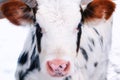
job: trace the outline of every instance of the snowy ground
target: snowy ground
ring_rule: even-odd
[[[17,27],[11,24],[6,20],[0,20],[0,80],[14,80],[14,72],[16,68],[16,62],[20,52],[22,51],[22,48],[25,41],[26,36],[28,32],[28,29],[26,28],[21,27]]]
[[[0,80],[15,80],[14,77],[14,75],[16,67],[16,62],[20,52],[21,52],[22,49],[25,41],[25,39],[27,35],[29,30],[28,28],[18,27],[15,26],[11,24],[5,19],[1,20],[0,21]],[[120,0],[116,0],[117,6],[117,8],[114,14],[114,19],[113,32],[113,36],[112,40],[113,40],[112,44],[112,48],[110,54],[110,61],[109,65],[108,76],[109,80],[120,80]]]
[[[120,80],[120,0],[116,0],[117,7],[115,12],[114,15],[114,20],[113,29],[112,44],[112,48],[110,53],[110,57],[109,70],[108,71],[109,75],[108,76],[109,80]]]

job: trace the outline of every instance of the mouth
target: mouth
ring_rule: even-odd
[[[65,77],[66,75],[66,74],[58,72],[57,72],[53,75],[50,76],[55,77]]]

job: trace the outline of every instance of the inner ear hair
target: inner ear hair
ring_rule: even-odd
[[[115,9],[115,3],[110,0],[93,0],[93,1],[89,3],[83,13],[83,20],[86,22],[91,21],[97,19],[102,19],[103,18],[107,20],[110,18]]]
[[[5,3],[1,6],[1,10],[4,16],[5,17],[12,23],[16,25],[21,25],[27,22],[28,23],[32,23],[33,21],[33,12],[31,8],[23,2],[19,0],[12,0],[14,1],[10,1]]]

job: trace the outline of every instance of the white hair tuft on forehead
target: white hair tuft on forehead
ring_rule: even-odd
[[[60,27],[60,26],[64,27],[68,27],[68,29],[72,29],[76,27],[77,27],[77,26],[81,20],[80,8],[78,3],[74,2],[79,0],[68,0],[70,1],[66,0],[44,0],[44,2],[40,4],[38,4],[38,8],[39,8],[36,15],[37,21],[39,24],[40,22],[41,27],[47,28],[48,29],[52,27],[52,28],[55,27]]]

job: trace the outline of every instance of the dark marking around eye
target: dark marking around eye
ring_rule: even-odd
[[[78,29],[79,31],[77,35],[77,47],[76,52],[80,51],[79,50],[80,44],[80,40],[82,31],[81,28],[82,24],[81,23],[78,25]]]
[[[43,33],[42,35],[42,30],[39,25],[37,22],[35,26],[36,26],[36,33],[37,43],[37,47],[40,54],[41,51],[41,40]]]

